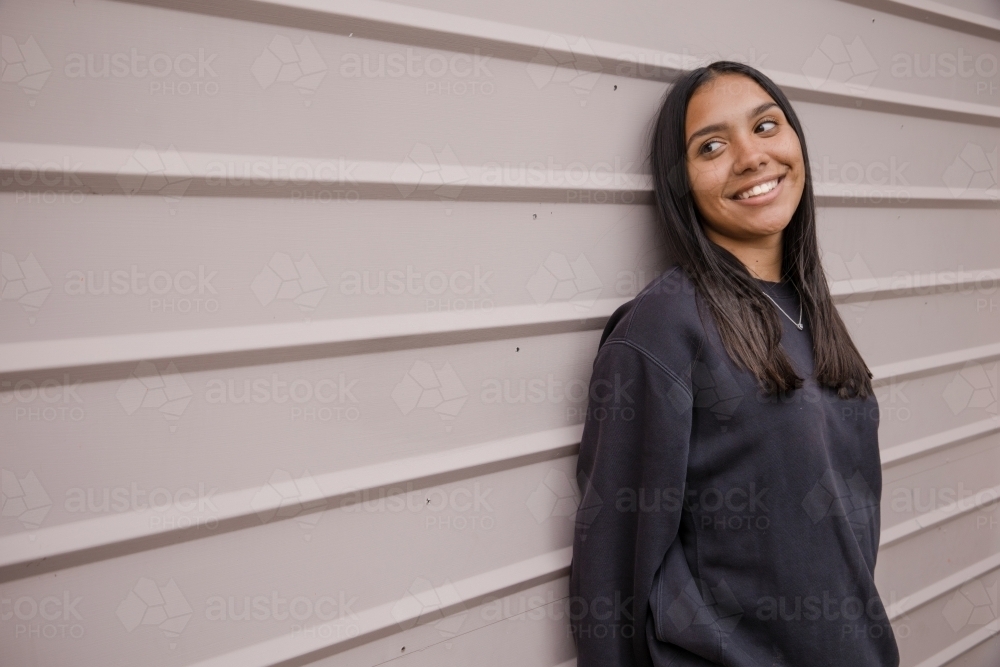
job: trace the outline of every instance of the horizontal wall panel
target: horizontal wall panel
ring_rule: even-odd
[[[565,612],[561,603],[552,603],[528,612],[481,628],[459,637],[452,642],[440,642],[425,650],[407,656],[397,662],[408,667],[431,667],[445,663],[470,663],[500,667],[512,660],[521,665],[532,665],[558,667],[574,667],[576,663],[574,657],[575,649],[565,621]],[[343,665],[352,664],[348,659],[339,663]],[[331,666],[338,663],[329,661]],[[325,666],[327,662],[317,663]]]
[[[482,312],[507,305],[569,303],[583,315],[597,298],[628,298],[659,272],[661,257],[648,249],[654,237],[648,207],[514,204],[502,208],[481,204],[448,204],[451,216],[440,216],[446,205],[436,202],[358,202],[349,210],[364,214],[362,227],[345,217],[330,218],[327,205],[298,203],[289,236],[277,244],[265,232],[273,215],[287,215],[281,202],[192,198],[181,202],[193,208],[178,221],[166,202],[131,199],[87,198],[85,205],[12,206],[23,220],[4,250],[23,266],[32,255],[49,286],[37,303],[0,302],[9,315],[1,333],[7,341],[66,337],[66,322],[73,321],[74,335],[87,336],[397,314],[467,311]],[[998,240],[993,210],[968,211],[961,227],[925,210],[821,210],[820,231],[827,272],[833,281],[851,281],[855,289],[865,289],[867,280],[893,278],[889,285],[920,286],[926,272],[972,271],[975,283],[962,289],[973,308],[986,319],[995,313],[1000,276],[989,250]],[[895,236],[932,233],[949,229],[939,261],[889,241]],[[549,284],[557,271],[575,263],[585,274],[578,289],[564,295]],[[230,243],[249,230],[247,248],[231,259]],[[402,234],[388,234],[405,210],[414,220]],[[78,216],[92,223],[62,231],[67,216]],[[979,248],[983,256],[956,261],[962,248]],[[285,293],[277,270],[290,271]],[[83,244],[97,233],[101,237],[94,250]],[[464,250],[461,254],[444,251],[444,241]],[[513,251],[528,239],[534,240],[525,252]],[[97,225],[99,221],[120,218],[122,223]],[[150,217],[146,201],[160,212]],[[605,243],[610,234],[622,242]],[[179,223],[184,234],[173,233]]]
[[[932,445],[934,437],[943,446],[950,432],[952,441],[990,432],[991,423],[1000,424],[989,400],[989,382],[997,361],[995,357],[975,361],[954,367],[887,382],[876,389],[880,421],[879,438],[884,466],[895,466],[906,450],[898,449],[923,442]],[[894,467],[885,476],[898,474]],[[961,429],[973,429],[967,433]]]
[[[909,358],[947,352],[966,347],[977,347],[993,342],[1000,325],[1000,309],[991,313],[977,306],[981,295],[955,293],[904,296],[896,299],[873,301],[860,313],[856,312],[844,319],[861,352],[870,364],[897,362]],[[899,334],[905,331],[921,331],[922,337],[903,337]]]
[[[926,585],[927,574],[932,572],[935,580],[941,579],[992,555],[1000,548],[1000,515],[998,511],[997,488],[990,483],[989,472],[995,470],[999,444],[995,441],[990,449],[969,455],[959,461],[960,465],[944,466],[938,479],[929,475],[902,483],[886,484],[883,489],[882,518],[883,535],[892,533],[891,529],[901,527],[905,521],[919,517],[928,523],[927,515],[945,509],[955,502],[980,503],[975,508],[936,525],[931,525],[898,542],[882,546],[879,557],[879,586],[895,592],[897,599],[910,594]],[[987,467],[987,472],[977,475],[960,473],[977,465]],[[965,548],[957,554],[952,545],[956,540]]]
[[[64,591],[81,600],[78,609],[86,634],[73,644],[80,660],[97,660],[105,649],[105,637],[113,639],[122,651],[119,664],[170,659],[189,663],[292,632],[296,627],[321,622],[348,603],[356,614],[388,604],[387,611],[426,581],[439,588],[449,583],[498,598],[519,588],[517,577],[529,577],[521,589],[565,575],[566,553],[555,553],[535,563],[529,561],[570,545],[573,518],[557,508],[538,504],[532,495],[556,478],[565,480],[573,475],[573,457],[419,490],[394,498],[375,497],[361,503],[285,520],[267,522],[252,530],[237,531],[5,584],[5,596],[62,596]],[[172,638],[157,627],[128,627],[130,614],[120,606],[139,581],[149,578],[163,589],[172,578],[191,611],[188,624]],[[284,608],[275,609],[271,598],[290,600],[301,595],[314,603],[324,595],[334,600],[308,618],[281,617]],[[238,614],[245,596],[270,598],[257,620],[234,622],[227,616],[230,596]],[[219,622],[224,612],[212,606],[220,598],[226,601],[225,622]],[[379,571],[379,582],[374,586],[365,573]],[[503,569],[521,560],[527,563],[521,570]],[[412,555],[404,565],[396,557],[402,551]],[[250,592],[245,571],[255,571]],[[405,603],[395,614],[406,620]],[[478,583],[460,583],[476,575]],[[364,540],[344,538],[364,534]],[[299,616],[306,616],[304,601]]]
[[[861,6],[865,6],[934,25],[961,32],[978,35],[994,39],[1000,36],[1000,10],[988,0],[949,0],[945,3],[934,0],[846,0]]]
[[[649,252],[649,209],[632,205],[612,206],[513,204],[501,207],[487,204],[427,202],[360,202],[344,205],[270,200],[195,198],[181,202],[187,209],[175,215],[161,198],[91,198],[82,206],[12,207],[25,213],[9,252],[21,263],[31,254],[54,287],[34,311],[15,303],[2,303],[11,316],[3,329],[5,341],[66,337],[68,322],[80,322],[73,335],[88,336],[412,313],[482,312],[505,306],[573,302],[582,316],[597,298],[627,297],[652,277],[660,258]],[[556,293],[556,272],[575,267],[581,271],[580,289]],[[279,236],[270,233],[275,217],[288,220]],[[64,229],[67,217],[91,222]],[[246,239],[237,253],[232,246],[236,238]]]
[[[960,12],[967,12],[973,16],[978,15],[982,17],[986,23],[990,19],[1000,21],[1000,8],[986,0],[948,0],[943,3],[946,7],[950,7]]]
[[[8,488],[21,486],[21,499],[31,510],[17,516],[31,533],[15,533],[2,538],[3,556],[0,565],[0,580],[11,580],[101,559],[109,554],[121,555],[254,526],[274,520],[367,502],[367,498],[379,498],[499,471],[576,454],[581,429],[576,425],[458,448],[442,453],[423,454],[329,473],[293,475],[286,470],[276,469],[262,486],[218,493],[216,488],[184,488],[175,492],[161,487],[149,490],[138,487],[92,490],[73,489],[67,493],[64,510],[92,516],[39,529],[51,502],[33,471],[20,480],[5,472]],[[546,505],[562,501],[541,489]],[[551,487],[566,496],[565,484],[556,480]]]
[[[162,153],[193,151],[240,155],[319,157],[401,163],[423,144],[436,153],[448,152],[458,165],[513,164],[536,161],[566,165],[573,162],[628,165],[643,152],[642,133],[613,128],[644,127],[664,90],[664,83],[603,73],[584,95],[564,84],[550,83],[538,88],[524,62],[491,57],[478,71],[468,55],[454,67],[460,74],[394,76],[377,70],[379,58],[406,57],[406,48],[372,40],[312,32],[282,36],[297,43],[308,36],[321,62],[316,64],[325,75],[304,94],[294,86],[264,79],[265,89],[253,73],[253,66],[281,28],[143,7],[95,6],[89,31],[78,31],[75,40],[59,39],[45,58],[73,74],[75,63],[83,61],[83,74],[62,79],[72,94],[141,101],[144,123],[112,123],[100,105],[42,108],[44,88],[34,108],[12,107],[19,121],[8,141],[115,147],[135,151],[146,145]],[[899,164],[911,162],[908,178],[923,169],[948,166],[939,159],[928,159],[940,143],[956,157],[969,141],[991,152],[990,128],[913,117],[900,124],[892,114],[853,110],[799,102],[807,130],[834,113],[841,131],[810,136],[820,156],[855,146],[849,160],[887,159],[890,155],[864,156],[871,149],[883,152],[911,137],[920,137],[903,152],[894,151]],[[174,75],[172,83],[201,83],[217,93],[196,95],[159,94],[169,75],[154,84],[154,76],[133,74],[131,60],[123,77],[111,73],[110,56],[131,51],[133,35],[141,35],[149,56],[162,52],[174,60],[194,58],[192,76]],[[533,103],[541,94],[550,112],[562,118],[563,131],[522,131],[513,136],[482,132],[481,127],[531,119]],[[989,109],[990,94],[974,93],[973,79],[989,83],[996,78],[974,73],[971,77],[904,77],[895,81],[906,86],[930,81],[943,88],[940,99],[953,99],[956,82],[969,91],[969,100]],[[213,166],[216,174],[239,182],[249,173],[268,179],[279,178],[271,161],[253,165],[220,155]],[[802,40],[810,46],[796,63],[770,65],[769,69],[798,75],[824,38],[782,33],[781,40]],[[452,61],[459,53],[413,46],[411,59],[420,64]],[[600,126],[603,118],[609,127],[578,146],[565,142],[571,127]],[[269,117],[290,116],[311,129],[307,134],[277,127],[265,133],[254,129],[270,125]],[[489,83],[490,94],[456,96],[450,89],[451,83]],[[84,28],[64,5],[51,7],[50,21]],[[384,128],[377,142],[371,142],[358,128],[370,123]],[[52,132],[52,127],[76,137],[84,127],[89,141],[70,140]],[[176,34],[155,30],[158,19],[176,24]],[[414,113],[396,117],[396,104],[412,105],[418,102]],[[234,118],[231,110],[243,100],[260,98],[257,104],[243,106]],[[956,36],[952,45],[939,44],[943,50],[969,47]],[[947,126],[933,133],[919,132],[928,123]],[[95,53],[87,39],[101,39],[102,50]],[[100,74],[104,55],[109,57],[108,76]],[[908,153],[922,156],[923,167],[906,158]],[[124,22],[135,29],[126,33],[115,29]],[[115,11],[114,23],[99,14]],[[212,115],[214,123],[201,122],[201,115]],[[225,39],[239,29],[240,41]],[[844,125],[844,114],[860,122]],[[371,66],[370,76],[364,72],[365,57]],[[985,47],[975,57],[993,55]],[[863,142],[866,135],[878,137],[876,142]],[[941,173],[934,173],[933,183],[940,184]],[[337,122],[330,122],[330,110],[335,110]],[[429,131],[425,118],[436,120]],[[668,24],[682,25],[674,15]],[[735,3],[733,10],[751,11]],[[95,76],[86,67],[95,62]],[[875,30],[868,19],[864,30]],[[545,45],[541,39],[532,54]]]
[[[44,526],[91,518],[93,512],[65,509],[79,489],[93,489],[98,501],[117,487],[197,489],[200,485],[223,492],[263,485],[276,469],[304,469],[319,474],[516,435],[582,423],[592,357],[600,332],[583,333],[278,364],[209,369],[151,364],[144,385],[130,368],[124,376],[86,382],[74,373],[65,384],[41,391],[62,396],[59,403],[47,403],[37,390],[31,402],[29,390],[4,394],[12,399],[3,409],[4,429],[13,442],[34,443],[6,453],[4,466],[23,475],[32,470],[55,504]],[[442,382],[440,403],[420,405],[420,384],[427,372]],[[177,397],[158,406],[150,405],[153,379],[166,377]],[[100,469],[79,474],[94,457],[104,462]],[[4,531],[19,531],[22,527],[11,521]],[[23,380],[41,389],[46,380]],[[193,457],[200,461],[196,471],[187,464]]]
[[[899,641],[901,664],[911,664],[942,665],[947,664],[966,650],[974,648],[976,640],[981,641],[995,632],[992,620],[986,620],[990,612],[989,603],[983,606],[981,600],[991,600],[990,592],[1000,576],[1000,572],[995,570],[967,583],[964,588],[938,598],[905,617],[896,620],[893,624],[898,636],[906,632],[907,636]],[[976,613],[978,607],[987,611]],[[989,665],[988,662],[971,664]]]
[[[585,12],[566,2],[539,7],[526,3],[469,7],[451,0],[426,2],[305,5],[290,2],[232,3],[224,8],[211,8],[205,13],[242,18],[249,16],[278,25],[319,29],[341,34],[373,35],[396,42],[465,46],[496,44],[508,59],[529,58],[542,46],[570,51],[575,47],[582,65],[640,63],[669,70],[690,61],[726,58],[748,62],[759,68],[812,75],[812,88],[834,88],[843,80],[803,66],[822,45],[834,57],[839,46],[859,40],[864,49],[853,68],[852,93],[875,88],[912,95],[921,93],[946,98],[973,98],[978,90],[974,82],[963,81],[961,95],[940,80],[928,83],[920,79],[891,46],[899,41],[921,44],[930,39],[935,45],[977,47],[970,62],[989,52],[993,32],[978,30],[986,39],[968,39],[968,34],[946,32],[920,21],[899,21],[865,8],[839,7],[824,14],[824,23],[813,22],[815,7],[787,1],[774,5],[798,30],[789,33],[782,21],[760,26],[759,16],[743,4],[730,0],[717,9],[734,20],[727,26],[720,26],[697,8],[639,7],[648,21],[638,31],[626,12],[611,11],[598,3],[587,3]],[[939,79],[957,77],[968,79],[979,72],[969,73],[970,60],[961,61],[955,52],[954,64],[945,59]],[[157,0],[149,4],[192,10],[199,5],[175,0]],[[842,41],[840,45],[822,44],[831,32]],[[650,57],[665,51],[678,54],[672,59]],[[873,25],[872,15],[884,17],[881,25]],[[987,63],[980,66],[988,77]]]
[[[862,281],[877,277],[894,277],[900,285],[920,285],[918,276],[925,273],[968,271],[980,271],[978,278],[983,296],[996,298],[997,292],[987,293],[1000,278],[997,273],[995,249],[1000,242],[1000,228],[997,224],[997,211],[988,209],[955,211],[936,207],[896,208],[890,206],[861,208],[823,207],[818,212],[818,233],[826,270],[834,279],[851,279]],[[933,250],[920,241],[929,237],[936,240]]]
[[[1000,433],[993,433],[982,438],[978,438],[954,447],[945,452],[930,454],[907,464],[903,464],[891,470],[891,475],[883,476],[883,494],[882,527],[887,528],[958,500],[980,495],[984,501],[988,499],[995,484],[993,472],[997,464],[995,457],[1000,455],[997,451],[1000,446]],[[987,516],[981,522],[981,527],[986,528],[1000,519],[1000,514],[991,519]],[[984,515],[991,513],[995,508],[994,504],[988,502],[983,509]]]
[[[993,633],[992,635],[951,662],[952,667],[967,667],[993,663],[1000,660],[1000,633]]]
[[[429,665],[470,662],[503,665],[514,650],[518,664],[558,667],[572,667],[576,664],[575,653],[566,623],[568,588],[568,578],[563,577],[504,597],[491,599],[476,607],[461,607],[451,615],[442,617],[431,614],[420,624],[399,632],[393,636],[323,658],[309,664],[329,667],[362,664],[378,664],[392,660],[399,663]],[[257,658],[258,653],[246,655],[248,659]]]

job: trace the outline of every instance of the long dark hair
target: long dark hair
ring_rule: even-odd
[[[734,363],[755,375],[766,394],[786,392],[803,386],[780,342],[782,329],[777,312],[742,262],[729,251],[709,240],[703,229],[704,220],[693,199],[687,172],[685,125],[688,103],[695,90],[722,74],[740,74],[756,81],[781,109],[799,139],[805,170],[805,183],[800,202],[783,233],[782,276],[797,288],[813,335],[814,375],[818,384],[836,389],[840,398],[865,397],[872,393],[871,375],[833,303],[821,265],[816,232],[816,218],[810,166],[802,127],[786,96],[769,78],[754,68],[738,62],[719,61],[689,72],[676,81],[664,98],[652,134],[650,158],[655,204],[671,257],[685,271],[713,315],[725,349]]]

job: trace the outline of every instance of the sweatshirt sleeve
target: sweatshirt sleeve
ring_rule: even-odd
[[[570,623],[578,653],[577,667],[625,667],[650,665],[645,630],[649,591],[657,568],[677,534],[681,515],[692,422],[691,386],[672,370],[630,340],[609,339],[598,351],[590,384],[590,394],[577,465],[577,478],[582,500],[577,511],[570,579]]]

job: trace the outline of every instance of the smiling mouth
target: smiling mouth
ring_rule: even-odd
[[[748,189],[732,196],[732,199],[737,200],[745,200],[764,195],[774,189],[785,176],[780,176],[776,178]]]

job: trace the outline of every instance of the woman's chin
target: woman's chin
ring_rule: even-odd
[[[790,216],[787,218],[779,216],[769,216],[765,219],[753,220],[745,220],[734,221],[723,227],[714,225],[712,231],[717,235],[745,242],[751,242],[756,239],[766,238],[782,232],[790,220]]]
[[[731,224],[736,228],[741,229],[747,236],[769,236],[783,231],[790,221],[794,211],[784,210],[788,207],[769,207],[750,212],[742,212],[743,214],[733,219]]]

